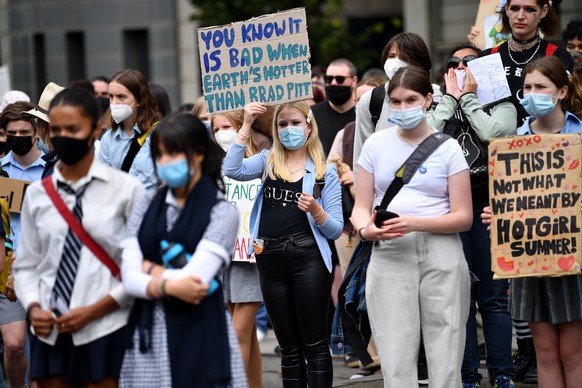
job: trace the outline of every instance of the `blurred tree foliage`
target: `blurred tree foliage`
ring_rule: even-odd
[[[355,36],[350,32],[348,23],[342,16],[342,0],[304,0],[301,4],[294,0],[190,0],[197,11],[192,15],[192,19],[200,22],[202,26],[212,26],[228,24],[232,22],[241,21],[266,14],[296,8],[299,4],[305,8],[307,16],[307,23],[311,55],[311,64],[325,66],[335,58],[346,58],[352,61],[358,69],[365,69],[376,64],[377,52],[363,47],[372,36],[383,32],[385,26],[381,23],[372,24],[364,31]]]

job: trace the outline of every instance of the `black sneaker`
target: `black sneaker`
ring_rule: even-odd
[[[527,373],[526,374],[524,377],[523,382],[527,384],[537,384],[538,382],[537,369],[537,365]]]

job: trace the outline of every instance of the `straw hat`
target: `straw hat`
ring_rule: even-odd
[[[26,114],[34,116],[48,123],[49,123],[48,112],[49,107],[52,100],[64,87],[60,86],[53,82],[50,82],[45,88],[42,93],[40,97],[38,105],[33,109],[26,112],[22,112],[22,114]]]

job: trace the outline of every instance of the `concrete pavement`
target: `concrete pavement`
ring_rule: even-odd
[[[280,369],[280,357],[273,352],[277,344],[276,339],[272,330],[269,330],[265,339],[260,343],[262,356],[263,382],[263,387],[268,388],[282,388]],[[333,364],[334,372],[333,387],[368,388],[383,388],[383,383],[382,376],[380,371],[373,375],[350,380],[350,377],[359,372],[359,369],[352,369],[345,367],[342,357],[333,357]],[[539,386],[528,384],[516,383],[515,388],[536,388]],[[485,377],[481,384],[481,388],[491,388]],[[483,376],[487,375],[483,359],[480,372]]]

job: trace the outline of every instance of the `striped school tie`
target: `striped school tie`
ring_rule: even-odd
[[[57,309],[56,313],[64,314],[68,309],[76,276],[80,256],[80,252],[83,244],[75,233],[69,228],[64,244],[63,251],[51,297],[51,302],[53,310]],[[81,201],[86,188],[90,182],[75,192],[70,186],[63,182],[57,181],[58,187],[62,189],[69,194],[76,195],[76,202],[72,212],[81,224],[83,215]]]

